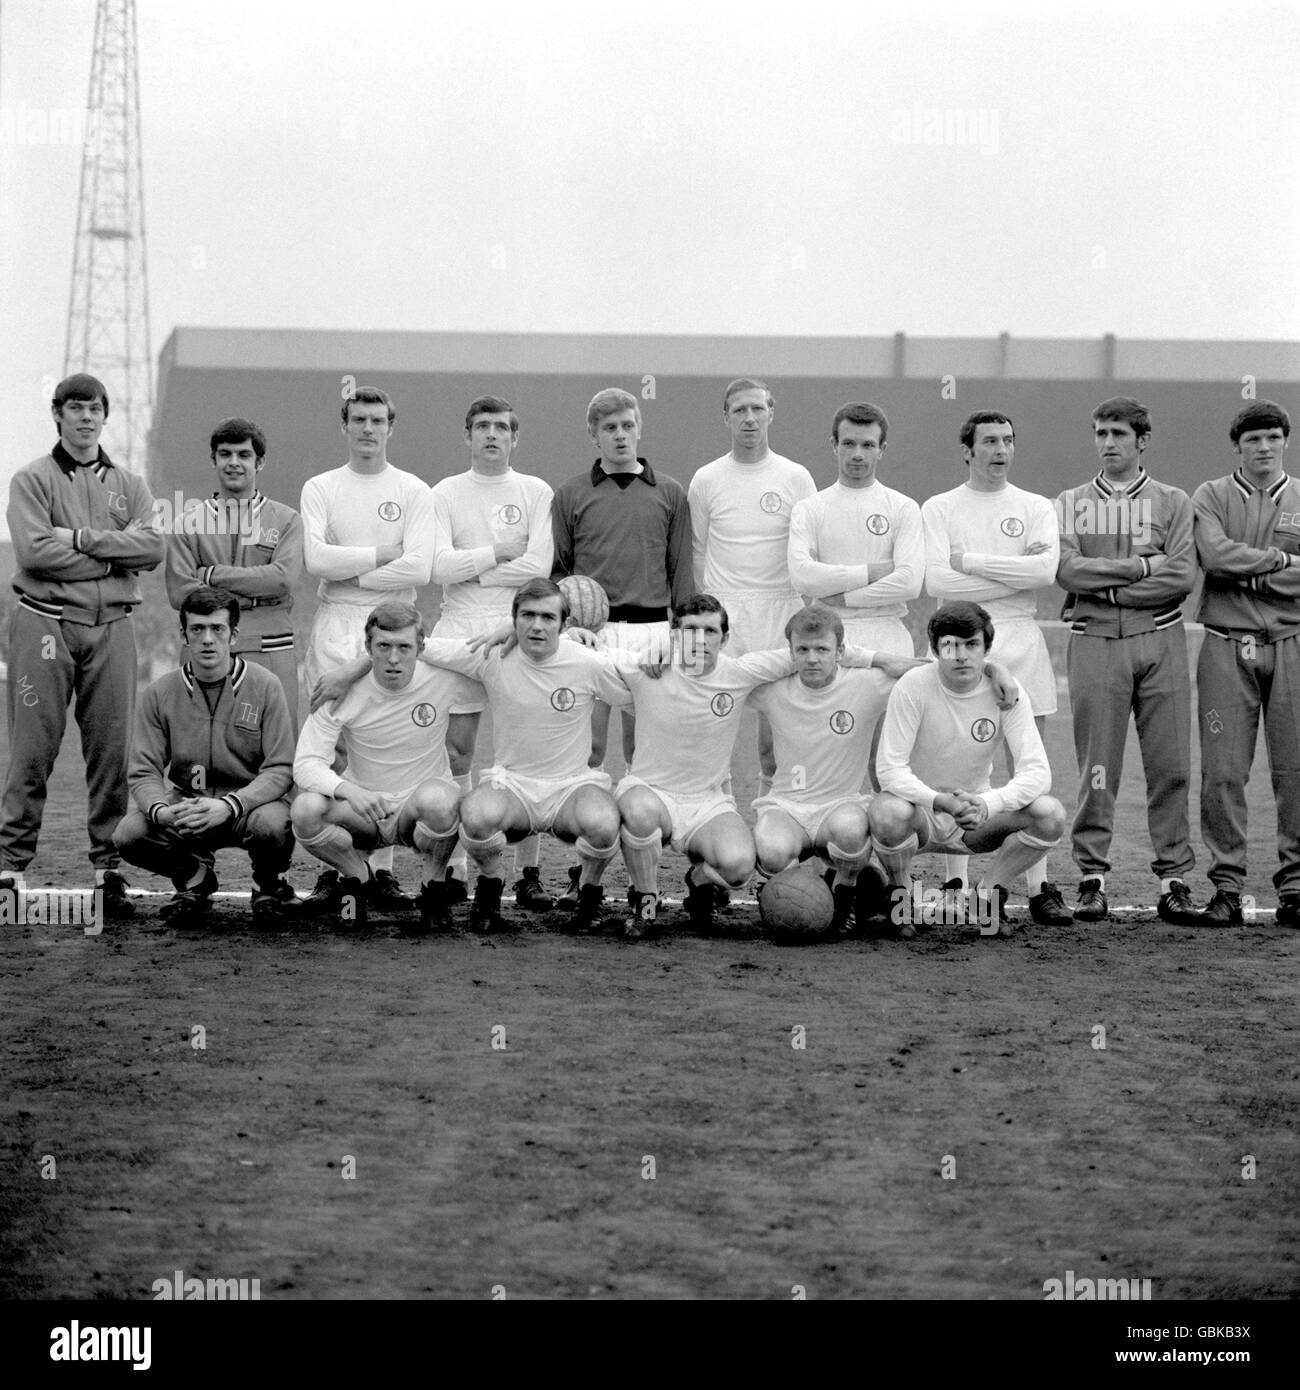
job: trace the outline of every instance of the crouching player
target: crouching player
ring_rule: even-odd
[[[834,869],[835,930],[847,930],[859,879],[872,854],[868,810],[872,796],[863,792],[874,734],[885,709],[893,682],[910,668],[929,664],[925,659],[875,653],[873,669],[840,669],[838,662],[844,652],[844,626],[839,616],[822,604],[812,604],[793,615],[784,628],[796,674],[760,687],[750,699],[755,708],[767,716],[773,732],[777,768],[771,792],[753,802],[758,818],[754,833],[758,872],[761,882],[815,853],[827,856]]]
[[[135,806],[118,824],[112,841],[124,860],[172,880],[177,892],[160,913],[174,925],[194,925],[207,916],[218,883],[214,869],[216,849],[235,846],[249,853],[255,885],[251,912],[255,923],[277,920],[293,892],[283,878],[293,852],[287,798],[292,780],[293,740],[291,716],[281,684],[274,674],[231,653],[238,632],[239,602],[233,594],[201,585],[187,593],[180,607],[180,625],[190,660],[149,687],[138,707],[127,783]]]
[[[616,789],[624,856],[632,883],[632,913],[623,931],[626,939],[640,939],[655,919],[658,907],[657,872],[664,842],[689,858],[686,905],[693,928],[710,930],[722,892],[745,885],[755,868],[755,842],[725,784],[746,698],[760,685],[792,674],[796,666],[789,648],[753,653],[734,659],[721,653],[730,633],[726,609],[713,595],[697,594],[675,611],[672,622],[675,635],[672,665],[658,677],[633,665],[636,657],[610,652],[635,704],[638,738],[631,769]],[[873,654],[855,648],[838,652],[844,662],[869,665]]]
[[[426,630],[414,604],[391,600],[372,610],[363,628],[368,670],[333,706],[321,705],[309,716],[300,735],[292,772],[300,791],[292,806],[293,829],[303,848],[340,874],[326,907],[356,929],[367,925],[368,858],[375,850],[400,843],[414,848],[423,861],[418,923],[405,929],[424,933],[450,925],[446,868],[458,834],[460,793],[452,775],[446,747],[449,711],[482,695],[471,680],[417,663]],[[346,778],[331,768],[339,743],[347,753]]]
[[[569,611],[568,599],[552,580],[537,578],[518,588],[511,603],[515,644],[508,649],[452,639],[432,639],[425,644],[420,660],[481,682],[493,723],[494,765],[482,771],[478,787],[466,795],[460,806],[461,839],[479,871],[470,916],[471,928],[484,932],[501,929],[502,858],[505,845],[546,831],[577,847],[580,863],[579,892],[573,925],[580,929],[600,921],[604,866],[618,853],[619,819],[606,772],[589,767],[591,710],[596,700],[619,706],[630,705],[630,696],[604,657],[575,642],[559,641]],[[356,663],[335,673],[324,683],[327,699],[339,687],[360,678]]]
[[[926,628],[937,663],[905,673],[889,697],[876,763],[880,789],[869,810],[873,843],[901,911],[900,935],[908,939],[916,934],[903,905],[915,853],[997,854],[978,887],[995,889],[1002,936],[1011,934],[1004,912],[1008,885],[1061,839],[1065,823],[1065,809],[1050,795],[1050,767],[1030,710],[1021,703],[1001,711],[983,664],[994,637],[994,627],[985,609],[965,601],[940,606]],[[1015,775],[1005,786],[993,790],[990,780],[994,757],[1005,744],[1014,759]]]

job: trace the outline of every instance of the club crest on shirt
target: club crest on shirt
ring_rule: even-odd
[[[576,702],[576,696],[570,688],[560,687],[551,694],[550,701],[552,707],[559,711],[567,711],[573,708]]]
[[[520,507],[514,504],[504,504],[498,511],[498,519],[505,525],[513,526],[518,524],[522,517],[522,512]]]
[[[421,727],[428,727],[435,723],[437,716],[436,708],[431,703],[423,702],[416,705],[411,712],[412,722]]]
[[[1024,533],[1024,524],[1018,517],[1008,517],[1003,519],[1000,525],[1001,532],[1010,537],[1018,537]]]
[[[784,500],[781,494],[773,491],[763,493],[759,500],[760,507],[765,513],[774,514],[779,513],[782,509]]]
[[[378,514],[383,520],[391,522],[397,521],[402,515],[401,508],[398,503],[391,501],[385,501],[378,506]]]
[[[106,489],[108,508],[117,515],[127,515],[129,511],[128,501],[125,494],[110,489]]]
[[[866,528],[872,535],[884,535],[890,530],[890,524],[888,518],[882,514],[872,514],[865,521]]]
[[[982,743],[991,740],[997,732],[997,726],[993,720],[986,718],[979,718],[971,725],[971,734],[975,741]]]
[[[714,696],[710,703],[710,709],[715,716],[725,717],[731,713],[734,708],[735,701],[733,696],[725,692],[721,692]]]
[[[836,710],[829,718],[829,725],[833,732],[840,735],[845,735],[853,730],[855,722],[852,713],[846,710]]]

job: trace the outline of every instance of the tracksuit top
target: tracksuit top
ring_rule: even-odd
[[[1182,623],[1181,604],[1194,587],[1197,574],[1191,503],[1183,490],[1156,480],[1142,468],[1128,489],[1117,486],[1100,473],[1085,485],[1064,491],[1056,501],[1060,538],[1060,559],[1057,580],[1068,593],[1061,615],[1074,633],[1111,638],[1127,637],[1175,627]],[[1123,584],[1090,569],[1090,560],[1131,559],[1138,552],[1163,552],[1168,559],[1154,574],[1146,561],[1141,578]]]
[[[1248,634],[1270,643],[1300,634],[1300,487],[1300,483],[1284,474],[1266,490],[1256,490],[1239,470],[1230,475],[1201,484],[1192,497],[1195,543],[1205,580],[1197,617],[1207,629],[1222,636]]]
[[[238,597],[240,610],[238,633],[231,650],[238,652],[294,650],[292,615],[293,591],[303,569],[302,521],[295,509],[257,493],[251,501],[252,530],[246,535],[230,524],[230,504],[215,496],[204,503],[205,529],[197,533],[170,534],[166,539],[166,589],[169,602],[177,611],[187,595],[203,585],[224,589]]]
[[[290,790],[295,746],[290,715],[279,679],[269,671],[235,656],[212,715],[189,663],[155,681],[140,697],[128,774],[128,786],[136,805],[155,826],[157,811],[176,802],[176,795],[219,798],[231,805],[238,823],[257,807],[285,797]]]
[[[7,517],[18,567],[12,583],[21,605],[42,616],[89,626],[104,625],[129,615],[141,600],[136,571],[154,569],[163,560],[163,538],[153,527],[153,499],[142,478],[114,464],[102,448],[96,461],[82,466],[59,443],[48,453],[18,470],[11,481]],[[68,527],[74,532],[72,548],[53,538],[54,526]],[[145,523],[143,529],[127,530],[133,521]]]

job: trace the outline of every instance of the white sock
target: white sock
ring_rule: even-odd
[[[1034,897],[1043,891],[1043,885],[1048,876],[1048,870],[1047,855],[1043,854],[1025,872],[1026,882],[1029,896]]]
[[[1004,841],[992,863],[980,881],[980,887],[986,887],[996,884],[1008,889],[1042,857],[1045,847],[1043,842],[1028,836],[1024,830],[1011,833]]]
[[[662,832],[657,826],[649,835],[642,837],[632,836],[625,826],[619,834],[623,855],[633,887],[639,892],[657,894],[657,873],[662,854]]]
[[[376,872],[383,871],[392,872],[394,847],[390,845],[378,848],[369,855],[369,861],[371,868]],[[366,876],[365,872],[358,875],[350,875],[365,880]]]
[[[524,869],[530,867],[535,868],[539,867],[541,838],[539,834],[532,834],[515,844],[515,860],[516,872],[521,875]]]
[[[944,854],[944,883],[956,879],[960,880],[962,888],[968,887],[969,855],[949,854]]]
[[[507,841],[504,832],[498,831],[480,841],[471,838],[461,829],[460,838],[473,860],[480,875],[487,878],[502,879],[502,868],[503,852]]]
[[[417,821],[412,832],[413,846],[421,858],[422,870],[421,883],[445,881],[447,864],[451,851],[458,842],[459,828],[440,834],[435,832],[426,824]]]
[[[872,845],[885,873],[887,882],[895,886],[909,887],[911,865],[918,846],[918,838],[915,831],[897,846],[886,846],[873,836]]]
[[[586,838],[579,836],[574,844],[578,854],[580,869],[579,886],[599,885],[608,862],[618,853],[618,840],[606,849],[600,849],[592,845]]]
[[[468,879],[468,865],[466,852],[462,844],[458,840],[453,846],[448,865],[449,870],[456,871],[463,881]],[[470,792],[472,787],[471,773],[464,773],[453,778],[462,798]]]
[[[369,876],[365,859],[354,846],[351,836],[341,825],[327,825],[318,835],[310,839],[299,838],[298,843],[309,853],[340,873],[344,877],[366,881]]]

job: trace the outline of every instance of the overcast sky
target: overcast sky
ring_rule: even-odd
[[[767,334],[882,334],[1300,339],[1300,19],[1293,4],[876,4],[444,3],[439,0],[137,0],[153,352],[176,325],[372,329]],[[1,0],[0,24],[0,402],[7,424],[0,479],[50,445],[47,384],[62,368],[81,148],[40,138],[43,120],[85,107],[93,31],[93,0]]]

